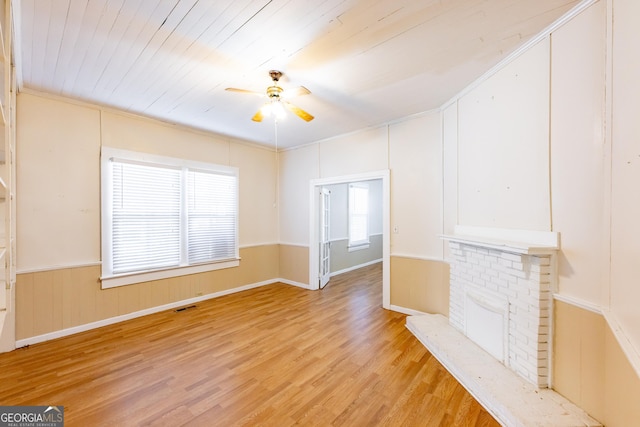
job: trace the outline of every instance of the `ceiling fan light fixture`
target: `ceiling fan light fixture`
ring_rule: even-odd
[[[268,117],[273,114],[276,119],[284,119],[287,115],[286,110],[288,110],[307,122],[313,120],[314,116],[289,102],[289,98],[298,96],[307,95],[311,93],[308,89],[302,86],[285,90],[277,84],[282,76],[282,72],[275,70],[271,70],[269,74],[272,80],[273,84],[267,88],[266,94],[243,89],[233,88],[226,88],[227,91],[246,93],[263,97],[267,96],[268,100],[251,119],[256,122],[261,122],[264,117]]]
[[[279,99],[275,99],[271,101],[266,103],[261,107],[260,111],[264,117],[269,117],[272,115],[279,120],[286,118],[286,111]]]
[[[286,118],[286,111],[279,99],[276,101],[271,102],[271,108],[272,112],[277,119],[282,119]]]

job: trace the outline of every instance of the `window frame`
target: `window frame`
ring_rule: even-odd
[[[366,249],[370,248],[370,196],[369,198],[370,189],[368,183],[348,183],[347,199],[348,207],[347,206],[348,222],[348,252]],[[352,188],[366,189],[367,193],[367,209],[366,214],[359,213],[355,214],[352,211],[352,205],[351,201],[352,197]],[[363,216],[366,218],[366,239],[352,241],[351,238],[352,218],[354,215]]]
[[[105,289],[137,283],[239,266],[240,262],[239,249],[239,169],[234,167],[145,153],[103,146],[101,150],[101,253],[102,257],[101,268],[101,288]],[[182,180],[186,179],[187,170],[210,172],[234,176],[236,180],[234,254],[232,258],[188,265],[184,256],[186,249],[183,244],[186,232],[184,228],[186,221],[186,215],[182,215],[180,235],[182,249],[181,264],[177,266],[116,274],[112,272],[112,234],[113,219],[111,214],[113,193],[112,180],[112,168],[109,162],[114,158],[129,162],[145,164],[182,170]],[[181,183],[181,203],[183,207],[186,202],[186,193],[185,182]]]

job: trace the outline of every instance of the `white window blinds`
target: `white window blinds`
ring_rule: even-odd
[[[369,244],[369,187],[365,184],[349,184],[349,200],[348,204],[349,210],[349,246],[355,246]]]
[[[181,211],[180,178],[180,170],[118,161],[113,161],[113,219],[112,230],[113,260],[112,273],[117,274],[135,271],[172,267],[180,265],[180,215]]]
[[[236,176],[223,175],[199,171],[187,171],[188,249],[188,258],[189,264],[225,259],[229,259],[235,256],[236,228],[236,208],[237,204],[236,195]]]
[[[123,275],[132,275],[177,268],[197,266],[201,269],[201,265],[215,263],[222,265],[232,260],[238,261],[237,227],[238,215],[238,176],[235,168],[141,154],[110,149],[119,155],[106,157],[103,162],[103,227],[103,281]]]

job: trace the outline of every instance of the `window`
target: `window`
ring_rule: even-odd
[[[234,266],[238,265],[237,223],[238,213],[237,191],[238,174],[235,168],[150,155],[103,147],[102,156],[102,287],[106,288],[144,281]]]
[[[349,248],[353,250],[367,248],[369,244],[369,189],[367,184],[359,183],[349,184],[348,202],[349,218]]]

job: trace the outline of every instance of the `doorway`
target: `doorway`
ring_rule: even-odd
[[[330,178],[316,179],[310,181],[310,216],[309,230],[310,234],[309,265],[309,283],[312,290],[320,289],[322,274],[327,272],[320,270],[323,266],[320,259],[322,248],[322,230],[323,214],[321,210],[323,198],[321,196],[323,187],[336,184],[345,184],[364,181],[377,180],[382,180],[382,256],[382,306],[386,309],[390,309],[390,193],[389,170]]]

